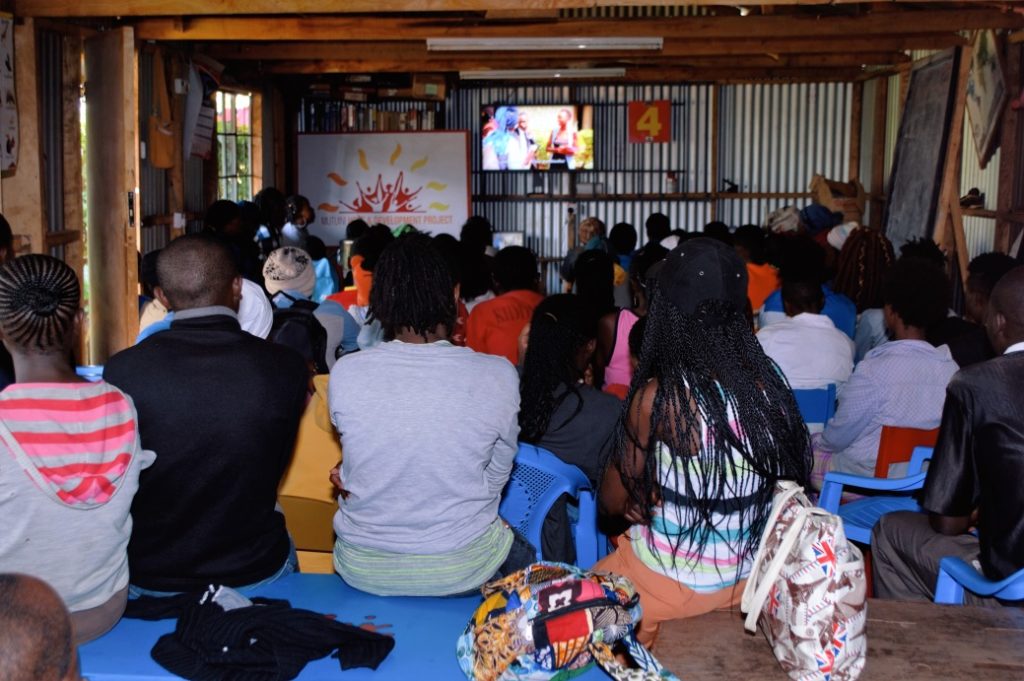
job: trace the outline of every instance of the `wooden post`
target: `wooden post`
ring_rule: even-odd
[[[185,115],[185,96],[174,93],[172,84],[171,91],[172,124],[174,143],[174,164],[167,174],[168,182],[168,210],[172,216],[177,213],[185,213],[185,154],[183,150],[183,126]],[[186,65],[180,55],[175,52],[170,52],[170,63],[171,84],[176,79],[187,79]],[[184,228],[174,226],[172,221],[169,233],[171,239],[184,235]]]
[[[74,269],[80,281],[84,283],[84,238],[85,232],[83,194],[83,177],[80,108],[82,73],[81,65],[83,42],[81,37],[73,34],[65,34],[62,39],[62,111],[63,133],[63,213],[65,230],[79,232],[76,239],[65,244],[64,261]],[[78,353],[82,363],[91,363],[86,334],[83,333]]]
[[[712,98],[710,110],[710,122],[711,138],[709,191],[713,198],[710,203],[709,210],[710,221],[718,220],[719,166],[719,155],[720,129],[719,125],[720,109],[720,87],[717,83],[712,85]]]
[[[860,159],[861,133],[863,113],[863,93],[864,85],[863,81],[858,81],[853,84],[851,106],[850,129],[850,145],[849,158],[848,181],[859,181],[860,173]]]
[[[19,147],[17,166],[10,175],[3,177],[4,213],[15,234],[23,236],[28,240],[32,253],[43,253],[46,249],[47,218],[42,183],[42,156],[40,140],[40,120],[36,36],[35,25],[33,19],[27,19],[14,25],[14,55],[15,83],[19,124]]]
[[[137,58],[132,27],[120,27],[87,39],[85,46],[88,158],[88,254],[90,266],[90,299],[89,303],[91,358],[94,363],[104,363],[109,356],[130,345],[138,331],[137,217],[138,209],[136,193],[138,166]]]
[[[964,232],[962,214],[959,201],[964,120],[967,92],[967,81],[971,65],[972,48],[968,46],[960,49],[960,60],[956,83],[954,106],[952,114],[938,208],[933,237],[938,242],[955,248],[962,282],[966,286],[969,256]]]
[[[998,173],[998,199],[994,249],[1008,254],[1020,224],[1012,222],[1007,215],[1018,207],[1014,203],[1021,171],[1017,160],[1022,142],[1020,129],[1022,118],[1020,111],[1011,107],[1008,102],[1003,113],[1000,145],[1001,145],[1000,165]],[[1008,44],[1005,77],[1011,100],[1021,87],[1021,67],[1022,45],[1018,43]]]
[[[872,153],[871,196],[870,225],[877,229],[881,229],[883,224],[882,219],[885,206],[885,201],[883,197],[885,190],[884,176],[885,172],[886,121],[888,96],[888,78],[882,77],[875,80],[875,95],[873,123]]]

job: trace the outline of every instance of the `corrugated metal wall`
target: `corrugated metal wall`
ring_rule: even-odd
[[[52,31],[39,31],[37,38],[37,68],[39,73],[40,143],[43,159],[42,170],[43,196],[48,232],[58,232],[64,230],[63,133],[63,95],[62,38],[60,34]],[[57,246],[50,249],[51,256],[64,259],[64,246]]]
[[[138,202],[141,218],[167,214],[167,170],[152,167],[148,159],[148,123],[150,115],[155,113],[153,93],[153,66],[155,54],[148,50],[139,50],[139,132],[141,141],[147,145],[147,158],[142,159],[140,163],[139,192]],[[143,254],[164,247],[168,241],[169,231],[168,226],[141,227],[141,251]]]
[[[743,193],[805,193],[814,174],[843,181],[848,178],[852,84],[826,84],[748,85],[722,86],[720,95],[719,136],[719,179],[732,181]],[[760,224],[769,212],[785,205],[805,205],[810,200],[791,197],[719,200],[718,218],[733,226],[749,223]]]

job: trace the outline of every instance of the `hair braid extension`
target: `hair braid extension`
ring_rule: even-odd
[[[0,328],[7,339],[20,348],[42,352],[51,352],[65,347],[79,307],[80,289],[76,273],[63,262],[47,255],[32,254],[17,258],[0,268]]]
[[[711,300],[703,302],[692,316],[682,314],[660,293],[654,296],[640,355],[626,404],[633,405],[635,396],[652,378],[659,380],[651,414],[649,442],[639,443],[622,420],[617,428],[613,460],[620,471],[627,470],[623,460],[630,444],[645,451],[643,470],[637,475],[622,474],[631,501],[644,511],[647,523],[655,519],[651,501],[662,497],[662,485],[679,491],[687,497],[685,505],[676,505],[677,517],[665,518],[684,530],[669,537],[674,556],[685,542],[700,559],[715,530],[713,514],[723,499],[751,496],[751,502],[740,515],[739,536],[746,538],[731,548],[743,559],[754,555],[769,514],[776,481],[787,478],[805,484],[810,475],[812,459],[809,436],[790,387],[776,364],[765,355],[742,313],[726,302]],[[762,478],[756,489],[739,489],[732,473],[739,466]],[[664,473],[666,449],[672,472]],[[691,476],[699,482],[701,489],[696,491]]]
[[[893,248],[888,239],[878,230],[865,227],[861,227],[854,230],[847,239],[839,256],[833,290],[848,297],[855,303],[858,313],[868,309],[882,307],[882,291],[886,274],[895,260]]]
[[[369,303],[370,318],[381,322],[386,339],[393,340],[402,329],[409,328],[425,339],[437,326],[442,325],[450,332],[454,329],[457,313],[452,273],[443,255],[433,244],[431,238],[424,234],[409,234],[394,241],[385,248],[375,268]]]

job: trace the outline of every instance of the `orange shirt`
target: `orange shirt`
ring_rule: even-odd
[[[535,291],[523,290],[514,290],[478,304],[473,309],[467,322],[466,333],[466,345],[475,351],[505,357],[514,364],[518,363],[518,338],[525,325],[529,322],[536,306],[543,300],[543,296]]]
[[[347,311],[350,306],[357,304],[357,290],[355,286],[345,288],[341,291],[327,296],[327,300],[338,302]]]
[[[368,306],[373,277],[373,273],[362,268],[362,264],[364,260],[363,256],[357,255],[350,258],[350,263],[352,270],[354,283],[357,290],[357,297],[356,304],[359,306]]]
[[[748,281],[748,295],[751,305],[751,309],[755,312],[763,306],[765,301],[779,286],[778,276],[776,268],[769,264],[758,265],[751,263],[747,263]]]

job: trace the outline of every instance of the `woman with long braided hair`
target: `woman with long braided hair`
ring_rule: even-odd
[[[859,362],[870,350],[888,340],[884,323],[882,295],[884,280],[895,259],[892,244],[880,230],[862,226],[853,230],[843,244],[839,257],[833,290],[846,296],[855,303],[858,313],[855,339],[856,348],[855,361]]]
[[[531,322],[520,385],[520,440],[548,450],[564,461],[581,469],[594,484],[598,482],[612,444],[612,435],[621,410],[621,400],[586,383],[585,372],[595,352],[597,321],[576,295],[560,294],[545,299],[535,310]],[[559,501],[548,514],[542,534],[542,556],[547,560],[575,563],[575,550],[564,502]]]
[[[609,514],[624,516],[633,526],[619,539],[618,550],[593,568],[626,575],[636,584],[644,614],[639,633],[640,641],[652,645],[661,621],[693,616],[737,603],[770,511],[775,483],[782,478],[805,483],[811,470],[810,439],[788,384],[776,365],[763,353],[744,315],[748,284],[744,263],[732,248],[711,239],[696,238],[674,248],[660,269],[639,359],[627,399],[628,406],[601,486],[602,505]]]
[[[120,390],[104,382],[88,383],[77,376],[71,358],[82,320],[79,307],[80,287],[74,271],[61,261],[46,255],[25,255],[0,267],[0,333],[14,361],[16,382],[0,392],[0,460],[12,465],[0,466],[0,523],[0,563],[5,571],[30,574],[42,578],[56,589],[72,613],[76,644],[98,637],[117,622],[126,605],[128,581],[127,547],[132,525],[129,513],[141,469],[152,463],[152,452],[142,452],[133,404]]]

